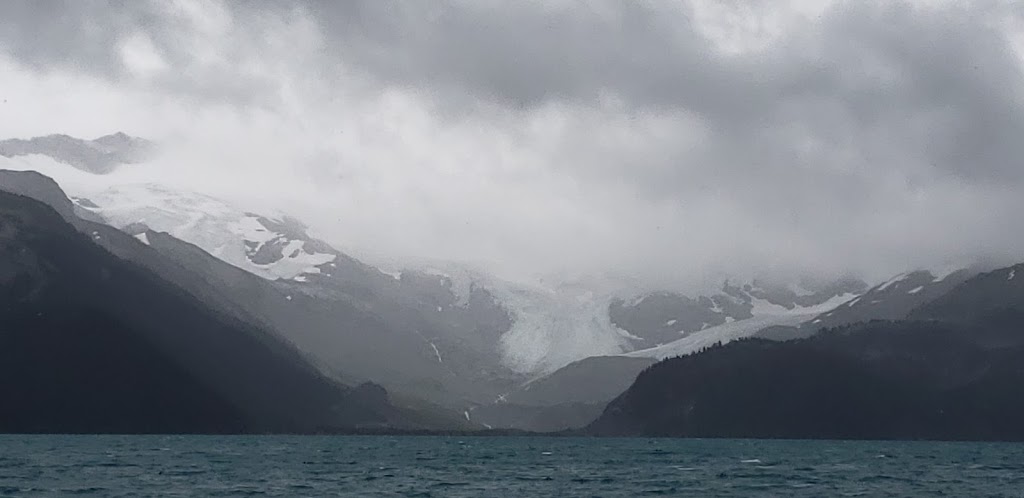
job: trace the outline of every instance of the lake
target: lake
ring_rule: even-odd
[[[89,495],[93,496],[265,496],[567,497],[683,496],[885,496],[1024,497],[1024,444],[961,443],[542,438],[538,437],[238,436],[26,436],[0,435],[0,496]]]

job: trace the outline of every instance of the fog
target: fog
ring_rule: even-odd
[[[687,287],[727,278],[828,278],[850,274],[874,281],[905,270],[985,259],[1024,261],[1024,102],[1021,98],[1024,8],[1009,1],[691,2],[396,2],[376,0],[337,2],[212,2],[14,1],[0,2],[0,138],[64,133],[89,139],[119,130],[159,142],[161,157],[111,181],[158,181],[294,214],[316,233],[358,257],[393,266],[450,260],[513,278],[567,279],[613,277],[656,286]]]

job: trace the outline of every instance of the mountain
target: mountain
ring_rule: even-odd
[[[715,292],[697,296],[673,291],[640,292],[614,281],[568,281],[553,285],[514,283],[454,265],[400,269],[373,267],[314,237],[299,219],[275,211],[242,209],[221,199],[162,185],[123,182],[117,171],[102,177],[63,174],[71,168],[41,159],[60,160],[62,151],[43,138],[37,139],[39,156],[31,162],[0,161],[0,166],[41,169],[57,177],[74,195],[70,210],[78,217],[110,224],[148,246],[159,258],[144,256],[125,245],[112,244],[101,228],[96,241],[120,256],[144,266],[237,319],[262,325],[286,338],[326,372],[349,383],[372,381],[382,384],[397,402],[445,410],[474,425],[544,430],[597,416],[601,406],[622,392],[641,370],[656,360],[693,353],[711,345],[752,336],[787,338],[812,334],[823,323],[809,324],[847,301],[853,303],[841,315],[855,321],[884,316],[885,306],[857,299],[868,286],[855,279],[787,285],[758,281],[743,284],[727,282]],[[884,296],[906,312],[922,304],[914,299],[935,297],[960,278],[951,276],[911,293],[900,281],[871,291],[903,293]]]
[[[978,273],[979,271],[965,268],[935,274],[927,270],[920,270],[898,275],[885,282],[870,289],[862,295],[820,315],[809,321],[804,328],[814,330],[829,328],[873,320],[895,320],[904,318],[914,309],[941,296]]]
[[[477,407],[472,413],[473,419],[492,427],[505,427],[538,432],[552,432],[583,427],[598,417],[608,402],[626,390],[632,383],[638,373],[656,361],[648,358],[631,358],[620,356],[594,356],[572,363],[552,373],[529,382],[509,393],[500,396],[494,403]]]
[[[712,345],[750,337],[767,328],[778,326],[795,326],[856,296],[850,290],[863,287],[861,283],[849,281],[825,286],[825,290],[815,294],[804,294],[801,300],[791,299],[796,293],[783,293],[769,294],[759,285],[732,286],[727,283],[722,287],[727,294],[692,299],[668,292],[648,294],[629,303],[619,301],[620,310],[629,305],[635,316],[642,317],[641,311],[655,314],[669,309],[679,316],[695,316],[682,314],[695,311],[693,307],[661,308],[644,303],[699,303],[709,301],[721,312],[726,311],[722,303],[728,303],[743,312],[738,320],[727,314],[719,325],[707,326],[693,332],[672,332],[672,342],[618,354],[584,358],[531,381],[504,395],[491,404],[479,407],[473,412],[475,419],[490,425],[507,423],[510,411],[520,416],[514,427],[534,431],[549,431],[565,429],[567,423],[586,423],[598,416],[602,407],[626,390],[640,372],[658,360],[698,352]],[[628,335],[631,345],[646,343],[643,339]]]
[[[386,392],[369,384],[353,389],[329,379],[310,364],[295,348],[272,333],[211,308],[198,298],[141,266],[118,258],[95,242],[109,236],[144,253],[150,249],[130,237],[81,219],[77,228],[54,209],[34,199],[0,191],[0,252],[8,256],[0,259],[0,385],[0,397],[7,409],[0,411],[0,432],[190,432],[197,433],[349,431],[358,428],[409,425],[408,415],[389,405]],[[36,192],[53,191],[41,179]],[[95,227],[92,237],[80,231]]]
[[[603,414],[585,430],[594,435],[646,436],[798,438],[1024,440],[1024,427],[1019,424],[1024,410],[1024,297],[1015,278],[1020,265],[973,277],[910,314],[914,320],[869,322],[829,329],[809,338],[782,342],[749,338],[711,347],[697,354],[665,360],[644,371],[627,391],[608,405]]]
[[[0,156],[11,158],[20,156],[37,155],[44,155],[84,171],[97,174],[106,174],[111,172],[118,166],[124,164],[134,164],[144,161],[154,153],[155,146],[150,142],[119,132],[92,140],[84,140],[64,135],[51,135],[27,139],[9,139],[0,141]]]
[[[153,231],[140,224],[126,226],[124,231],[78,220],[79,229],[119,257],[133,261],[201,299],[213,309],[246,322],[260,324],[288,339],[328,373],[352,384],[371,381],[385,385],[398,405],[420,411],[441,409],[431,404],[442,404],[452,414],[440,428],[463,428],[462,411],[474,399],[491,399],[513,382],[487,378],[487,365],[479,365],[480,353],[457,354],[479,346],[472,341],[457,341],[453,334],[471,334],[451,318],[485,313],[487,302],[479,292],[470,292],[464,307],[455,306],[456,298],[440,277],[409,273],[401,280],[421,290],[412,304],[390,296],[401,282],[372,268],[340,258],[331,262],[344,271],[319,278],[307,272],[308,281],[268,279],[227,263],[196,246],[162,232]],[[44,180],[43,185],[20,189],[46,199],[64,199],[63,212],[71,214],[76,205],[67,200],[56,184],[35,172],[0,172],[0,188],[37,183],[25,179]],[[439,305],[456,308],[445,313],[438,312]],[[77,206],[96,206],[78,198]],[[480,316],[472,316],[472,324],[482,324]],[[200,210],[211,205],[196,203]]]
[[[203,268],[206,279],[218,281],[232,307],[245,310],[285,336],[333,372],[344,377],[380,382],[391,391],[422,397],[461,411],[469,404],[482,399],[491,399],[516,381],[516,375],[501,364],[500,336],[511,327],[511,317],[486,289],[469,284],[464,288],[445,274],[412,271],[390,274],[365,264],[308,235],[300,221],[284,216],[266,216],[240,210],[225,202],[207,196],[164,189],[154,185],[135,185],[112,188],[75,201],[77,205],[141,240],[183,267]]]
[[[1024,301],[1024,264],[1017,265],[980,274],[969,279],[941,296],[918,307],[910,313],[909,318],[923,320],[934,320],[950,322],[969,322],[976,319],[1010,309],[1018,309]]]
[[[843,296],[850,299],[863,292],[867,286],[861,281],[854,279],[842,279],[809,290],[778,285],[771,285],[755,280],[752,284],[736,285],[725,282],[720,293],[703,296],[691,297],[675,292],[658,292],[641,295],[629,301],[618,299],[611,303],[610,314],[613,323],[630,334],[636,349],[647,349],[670,343],[705,329],[769,314],[792,314],[802,309],[815,308]]]
[[[705,329],[769,314],[786,314],[807,308],[818,307],[840,296],[851,298],[863,292],[867,286],[862,282],[854,279],[845,279],[818,287],[812,291],[800,288],[796,290],[787,286],[771,285],[756,281],[750,284],[736,285],[726,282],[719,294],[691,297],[673,292],[658,292],[642,295],[630,301],[617,300],[613,302],[610,309],[612,321],[635,338],[638,349],[645,349],[669,343]]]

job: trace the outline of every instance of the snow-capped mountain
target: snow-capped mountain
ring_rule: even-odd
[[[492,425],[503,422],[505,410],[520,413],[519,428],[535,430],[563,429],[550,424],[596,417],[605,403],[621,393],[643,369],[660,360],[671,357],[693,354],[713,345],[753,336],[768,327],[797,325],[858,296],[851,292],[834,295],[822,301],[822,296],[831,292],[823,292],[800,303],[808,306],[799,306],[776,295],[768,302],[763,288],[755,285],[731,286],[727,284],[723,287],[730,293],[691,298],[667,292],[650,293],[629,302],[617,298],[611,309],[614,317],[615,307],[633,307],[630,311],[642,325],[644,302],[667,304],[661,311],[674,314],[677,323],[686,320],[705,319],[703,328],[691,332],[679,331],[668,323],[669,333],[660,336],[675,339],[645,348],[635,346],[649,344],[652,340],[627,333],[623,351],[614,354],[590,355],[531,381],[500,397],[492,404],[479,411],[481,420]],[[646,311],[657,316],[646,323],[660,324],[666,314],[656,315],[659,309],[650,304]],[[720,318],[717,325],[708,326],[706,320],[710,313]],[[855,288],[860,284],[851,282],[845,285]],[[710,304],[711,311],[700,304]]]
[[[100,216],[116,227],[137,234],[147,229],[162,232],[196,245],[226,262],[269,280],[278,279],[304,281],[312,275],[330,271],[330,265],[338,259],[340,253],[324,243],[309,237],[300,222],[284,215],[264,216],[242,210],[224,201],[200,194],[172,190],[153,184],[116,186],[102,191],[85,193],[86,197],[73,197],[78,206]]]
[[[100,174],[110,173],[120,165],[140,163],[152,156],[155,148],[152,143],[144,139],[133,137],[119,132],[114,134],[103,136],[93,140],[84,140],[64,135],[51,135],[29,139],[11,139],[0,141],[0,156],[10,158],[22,156],[39,155],[47,156],[57,161],[91,173]]]
[[[956,323],[968,322],[972,320],[995,321],[1021,313],[1024,306],[1024,262],[1013,266],[1001,268],[977,274],[936,299],[932,300],[917,308],[910,314],[910,318],[921,320],[938,320]]]
[[[726,281],[719,293],[694,297],[672,292],[658,292],[641,295],[628,301],[617,299],[611,303],[610,312],[612,323],[628,332],[636,349],[646,349],[673,342],[707,329],[751,319],[778,316],[792,316],[812,313],[816,310],[856,297],[866,289],[867,284],[855,279],[842,279],[810,290],[796,286],[770,285],[756,280],[750,284],[736,285]]]
[[[688,334],[672,342],[646,349],[634,351],[626,355],[633,357],[643,357],[661,359],[693,353],[717,343],[725,343],[738,339],[752,336],[757,332],[768,327],[797,325],[822,313],[831,310],[853,299],[857,299],[857,294],[849,292],[833,296],[812,306],[794,306],[790,308],[770,302],[761,298],[754,297],[748,302],[751,306],[751,317],[743,320],[731,321]]]
[[[916,308],[945,294],[958,285],[978,274],[980,270],[965,268],[954,268],[941,271],[921,270],[900,274],[870,289],[858,298],[849,301],[834,309],[826,311],[800,326],[807,331],[802,335],[807,335],[823,328],[828,328],[879,319],[893,320],[906,318],[908,314]]]
[[[362,263],[309,234],[302,222],[283,213],[252,212],[221,199],[153,183],[136,183],[138,176],[122,177],[113,165],[102,168],[103,176],[92,175],[98,168],[82,168],[83,159],[69,159],[68,150],[99,150],[111,161],[134,162],[138,157],[120,150],[152,149],[151,144],[119,133],[90,142],[63,136],[4,142],[32,152],[1,164],[2,168],[39,170],[55,178],[73,198],[79,211],[93,215],[147,242],[150,232],[164,233],[195,246],[236,267],[305,295],[327,299],[340,299],[396,321],[395,327],[408,330],[412,342],[421,342],[425,355],[438,362],[457,361],[459,348],[471,352],[479,363],[494,371],[505,370],[528,378],[547,373],[584,358],[642,350],[668,343],[705,329],[763,315],[795,312],[857,289],[856,284],[846,284],[805,292],[754,284],[735,286],[726,284],[718,294],[691,298],[673,292],[635,293],[608,281],[550,285],[513,283],[455,265],[387,271]],[[89,172],[75,171],[59,163],[67,163]]]
[[[661,358],[693,353],[711,345],[750,336],[770,326],[794,327],[824,317],[840,318],[868,304],[877,307],[892,294],[926,299],[959,280],[958,274],[931,279],[931,285],[912,276],[875,287],[858,299],[868,286],[852,278],[819,285],[772,285],[757,281],[740,284],[726,282],[719,290],[703,295],[689,295],[672,290],[642,291],[610,278],[558,284],[510,282],[454,264],[384,269],[363,263],[310,234],[301,221],[280,212],[254,212],[219,198],[158,184],[137,182],[139,176],[122,176],[115,164],[135,162],[139,157],[115,151],[141,143],[120,133],[89,142],[65,137],[13,141],[26,155],[9,151],[0,158],[0,169],[38,170],[54,177],[73,198],[75,212],[111,224],[188,267],[209,268],[211,285],[222,285],[228,295],[224,307],[239,308],[267,323],[336,374],[379,382],[393,392],[416,395],[457,410],[486,404],[574,363],[574,380],[591,368],[605,368],[621,360],[587,362],[594,357],[621,358],[624,373]],[[68,158],[69,146],[103,150],[109,165]],[[216,267],[205,257],[229,264],[235,273]]]

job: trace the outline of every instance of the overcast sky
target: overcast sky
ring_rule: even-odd
[[[619,275],[658,285],[683,285],[727,276],[790,275],[830,277],[850,273],[877,280],[907,268],[936,266],[980,256],[1024,262],[1024,7],[1008,1],[785,1],[751,0],[667,1],[307,1],[178,1],[4,0],[0,13],[0,137],[25,137],[60,132],[89,138],[119,130],[160,141],[167,155],[153,169],[187,186],[289,210],[337,245],[370,259],[463,261],[504,274]]]

